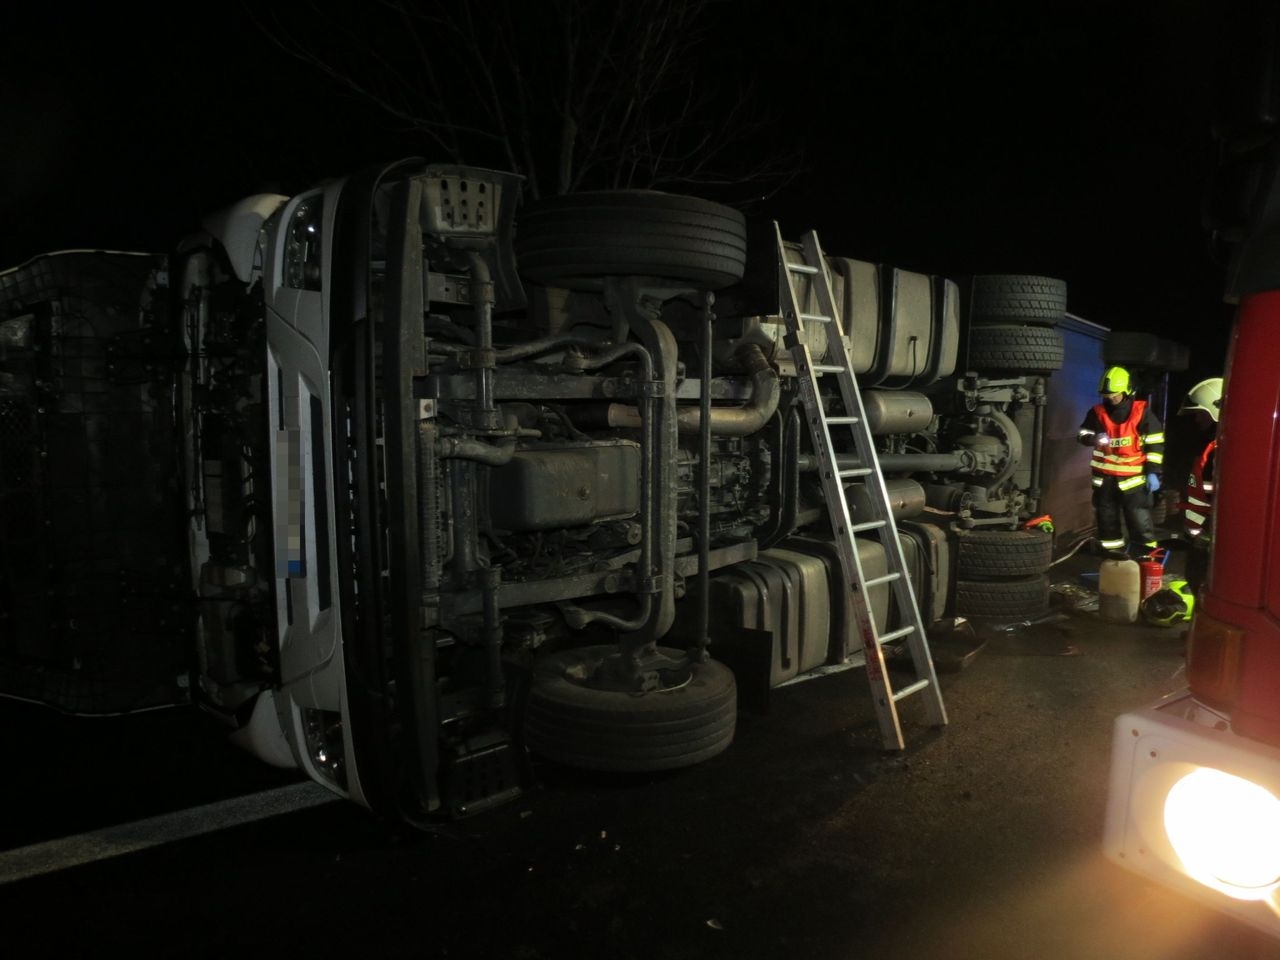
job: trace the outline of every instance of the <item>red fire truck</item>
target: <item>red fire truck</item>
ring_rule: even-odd
[[[1280,368],[1275,357],[1280,325],[1280,138],[1275,137],[1280,96],[1269,84],[1254,96],[1253,150],[1235,153],[1236,160],[1218,186],[1236,182],[1240,189],[1217,192],[1235,196],[1246,221],[1216,235],[1232,243],[1227,300],[1239,304],[1227,358],[1226,385],[1217,456],[1212,556],[1208,580],[1198,600],[1188,642],[1187,689],[1153,706],[1119,716],[1114,727],[1111,784],[1103,849],[1117,863],[1206,902],[1280,938]]]

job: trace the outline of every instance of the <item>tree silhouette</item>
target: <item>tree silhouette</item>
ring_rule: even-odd
[[[305,15],[250,12],[273,43],[425,139],[435,159],[502,167],[524,176],[532,197],[594,189],[686,187],[708,189],[739,202],[775,191],[801,170],[802,150],[779,145],[780,122],[767,97],[758,96],[751,65],[717,40],[717,14],[733,15],[733,6],[720,0],[629,0],[615,3],[595,0],[381,0],[358,9],[316,5]]]

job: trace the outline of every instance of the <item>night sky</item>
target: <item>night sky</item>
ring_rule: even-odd
[[[1215,159],[1210,127],[1220,16],[1209,2],[1033,4],[921,2],[826,4],[750,1],[713,7],[722,24],[702,51],[710,76],[748,68],[761,101],[784,115],[771,136],[804,147],[805,168],[788,186],[752,209],[752,215],[778,218],[790,235],[816,227],[832,252],[935,273],[1039,273],[1067,279],[1071,312],[1114,328],[1151,330],[1203,343],[1197,362],[1219,363],[1231,311],[1221,303],[1222,267],[1210,257],[1200,209]],[[118,11],[11,16],[2,40],[0,108],[0,266],[10,266],[42,251],[73,247],[165,250],[203,215],[248,193],[269,189],[288,193],[379,160],[429,152],[429,146],[271,45],[238,5],[212,8],[180,23]]]

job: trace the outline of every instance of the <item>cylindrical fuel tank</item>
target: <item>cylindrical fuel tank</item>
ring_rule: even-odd
[[[925,490],[919,482],[909,478],[894,478],[885,480],[889,501],[895,521],[915,517],[924,511],[926,504]],[[855,522],[865,521],[872,516],[870,496],[866,484],[861,482],[850,484],[846,488],[846,495]]]
[[[863,392],[863,401],[869,428],[874,435],[913,433],[924,430],[929,424],[934,414],[930,398],[918,392],[868,390]]]

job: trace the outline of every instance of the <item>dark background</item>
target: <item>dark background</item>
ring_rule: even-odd
[[[869,728],[848,704],[867,705],[860,676],[784,690],[768,723],[746,716],[736,748],[685,775],[636,784],[555,779],[499,815],[489,839],[428,833],[405,841],[346,803],[5,888],[17,940],[30,955],[68,956],[108,940],[136,953],[221,957],[273,947],[321,955],[381,941],[387,954],[495,942],[494,956],[752,956],[961,956],[968,936],[977,956],[1265,957],[1270,953],[1193,905],[1096,863],[1112,717],[1177,685],[1178,644],[1133,629],[1103,631],[1086,618],[996,636],[974,670],[943,678],[954,724],[937,751],[883,763],[852,734]],[[1032,272],[1067,279],[1072,312],[1110,327],[1153,331],[1191,343],[1200,370],[1219,373],[1230,309],[1221,302],[1222,266],[1211,256],[1200,208],[1217,156],[1210,132],[1222,15],[1211,2],[996,4],[906,1],[832,3],[728,3],[723,44],[706,51],[709,71],[733,57],[754,65],[766,98],[796,106],[777,138],[804,141],[809,169],[753,213],[779,218],[789,236],[817,227],[830,251],[958,277],[971,272]],[[77,247],[164,250],[217,207],[259,190],[296,191],[374,160],[427,152],[427,147],[277,52],[236,6],[170,7],[167,17],[47,8],[6,15],[0,35],[0,270],[44,251]],[[16,776],[5,846],[34,842],[268,786],[285,777],[214,738],[188,735],[214,722],[191,711],[82,722],[6,701],[3,728]],[[316,879],[279,890],[263,877]]]
[[[1221,301],[1223,267],[1211,256],[1200,210],[1216,160],[1211,128],[1225,17],[1219,4],[1194,0],[1148,4],[1078,3],[1069,5],[924,2],[825,4],[747,0],[717,7],[722,24],[703,53],[709,77],[731,60],[752,66],[759,96],[788,107],[775,137],[805,147],[805,171],[751,213],[780,219],[789,234],[816,227],[832,252],[955,277],[971,273],[1038,273],[1067,279],[1071,312],[1109,327],[1153,331],[1195,344],[1192,374],[1220,372],[1230,311]],[[270,44],[238,4],[199,9],[183,20],[105,10],[15,13],[2,36],[0,120],[0,263],[8,267],[47,250],[81,247],[165,250],[211,210],[258,190],[297,191],[325,177],[345,175],[367,162],[429,152],[430,147]]]

